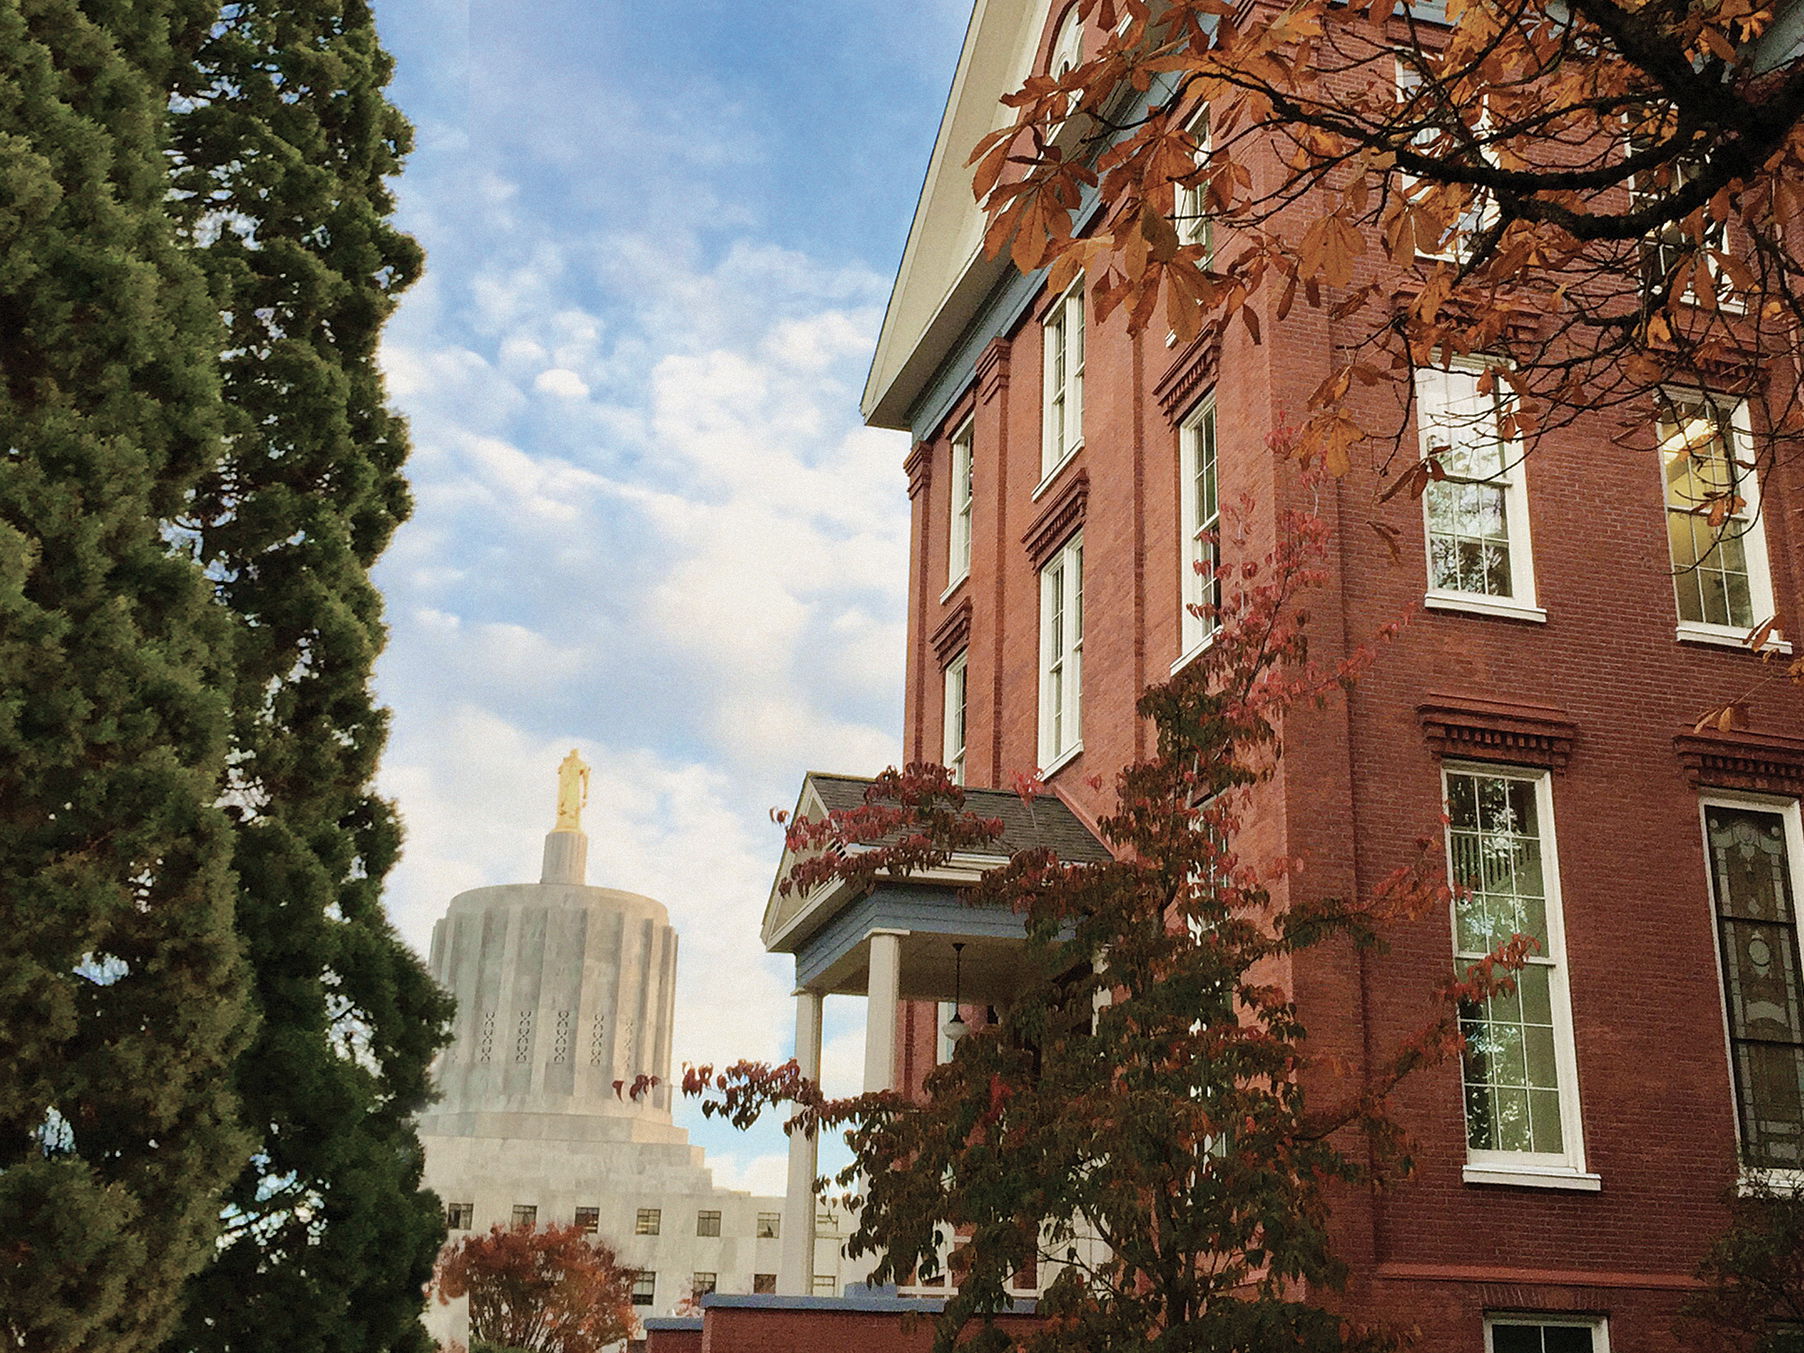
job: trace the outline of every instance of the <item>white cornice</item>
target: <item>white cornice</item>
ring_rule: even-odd
[[[976,0],[860,405],[868,425],[905,430],[911,406],[937,370],[946,351],[965,330],[1009,263],[982,257],[983,215],[972,195],[972,169],[965,163],[977,142],[1013,115],[998,102],[1003,94],[1020,86],[1038,49],[1054,0]]]

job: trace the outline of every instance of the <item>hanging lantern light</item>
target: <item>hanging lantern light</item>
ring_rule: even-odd
[[[962,986],[962,951],[965,942],[952,942],[955,958],[955,991],[952,1016],[942,1025],[940,1032],[949,1044],[955,1045],[968,1031],[968,1027],[962,1018],[961,1010]]]

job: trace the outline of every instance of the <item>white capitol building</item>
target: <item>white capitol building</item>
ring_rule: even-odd
[[[667,1314],[697,1291],[774,1292],[782,1244],[783,1200],[715,1187],[700,1148],[672,1121],[670,1074],[678,940],[663,905],[651,898],[586,883],[587,838],[579,824],[587,771],[573,751],[560,768],[557,825],[546,837],[541,881],[473,889],[457,895],[432,932],[432,973],[457,999],[453,1037],[435,1069],[441,1100],[419,1118],[427,1184],[445,1203],[452,1239],[497,1224],[580,1224],[591,1228],[640,1273],[635,1301],[645,1316]],[[837,1293],[844,1280],[838,1243],[815,1245],[814,1290]],[[427,1321],[437,1338],[467,1338],[461,1302],[448,1309],[433,1303]],[[657,1086],[638,1098],[615,1089],[654,1076]],[[823,1241],[839,1229],[833,1213],[822,1207]]]

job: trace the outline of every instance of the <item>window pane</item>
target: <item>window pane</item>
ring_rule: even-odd
[[[1042,765],[1046,765],[1074,748],[1079,738],[1080,662],[1082,638],[1081,543],[1073,540],[1041,571],[1042,626],[1041,641],[1041,703],[1040,752]]]
[[[1182,617],[1183,644],[1186,650],[1202,642],[1219,625],[1220,583],[1213,573],[1217,563],[1219,542],[1209,538],[1219,531],[1219,506],[1215,412],[1212,402],[1183,427],[1181,438],[1181,476],[1182,528],[1191,544],[1182,561],[1181,598],[1186,608]],[[1192,607],[1207,607],[1206,615],[1194,614]]]
[[[1460,1027],[1467,1044],[1462,1059],[1469,1146],[1476,1150],[1556,1154],[1565,1151],[1552,990],[1555,974],[1551,952],[1545,876],[1534,780],[1452,771],[1446,773],[1450,877],[1456,888],[1465,890],[1454,902],[1455,953],[1462,962],[1481,958],[1519,934],[1534,937],[1540,946],[1514,978],[1513,989],[1461,1007]]]
[[[1081,646],[1084,635],[1084,619],[1082,589],[1082,576],[1083,554],[1081,542],[1068,549],[1071,599],[1073,646]]]
[[[1594,1346],[1594,1334],[1591,1328],[1583,1326],[1546,1326],[1543,1331],[1545,1353],[1592,1353]]]
[[[1543,1353],[1540,1328],[1535,1326],[1494,1324],[1491,1328],[1493,1353]]]
[[[1761,618],[1755,614],[1745,536],[1758,527],[1752,515],[1753,481],[1731,456],[1731,436],[1724,413],[1707,402],[1677,402],[1659,427],[1668,516],[1668,531],[1677,607],[1681,620],[1749,628]]]
[[[1188,185],[1180,185],[1176,191],[1174,206],[1176,232],[1181,244],[1199,244],[1203,246],[1205,266],[1209,259],[1213,242],[1212,222],[1207,214],[1206,190],[1201,182]],[[1195,162],[1199,168],[1208,164],[1210,143],[1208,110],[1205,106],[1194,115],[1185,128],[1196,141]]]
[[[1541,941],[1540,959],[1547,959],[1547,914],[1540,841],[1536,826],[1533,782],[1450,771],[1447,777],[1449,796],[1449,850],[1453,884],[1470,891],[1456,901],[1456,951],[1461,957],[1480,958],[1520,932]]]
[[[1594,1353],[1594,1327],[1587,1325],[1553,1324],[1545,1325],[1511,1322],[1497,1322],[1490,1325],[1492,1353]]]
[[[948,556],[948,583],[955,582],[970,571],[971,544],[973,472],[972,433],[968,423],[953,440],[951,446],[951,519]]]
[[[1428,518],[1430,586],[1438,589],[1496,596],[1514,596],[1510,532],[1511,467],[1501,430],[1504,404],[1498,392],[1480,393],[1478,372],[1423,369],[1416,372],[1417,412],[1422,454],[1437,459],[1446,478],[1431,482],[1424,496]]]

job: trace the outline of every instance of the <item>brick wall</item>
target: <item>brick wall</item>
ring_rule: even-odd
[[[1380,1195],[1346,1197],[1336,1211],[1342,1252],[1355,1264],[1352,1304],[1424,1330],[1424,1349],[1479,1349],[1483,1309],[1607,1311],[1615,1348],[1675,1349],[1666,1323],[1707,1240],[1726,1220],[1717,1198],[1734,1177],[1735,1131],[1698,797],[1673,744],[1705,707],[1749,690],[1754,734],[1804,734],[1804,692],[1774,681],[1750,652],[1678,641],[1651,411],[1644,434],[1620,446],[1619,415],[1599,415],[1548,434],[1526,467],[1536,591],[1546,622],[1427,610],[1423,507],[1405,495],[1378,502],[1384,482],[1368,464],[1325,489],[1319,506],[1338,532],[1328,587],[1310,605],[1316,656],[1327,661],[1399,617],[1408,622],[1349,700],[1290,719],[1285,761],[1246,840],[1309,861],[1301,886],[1336,892],[1368,886],[1442,834],[1440,761],[1418,711],[1432,697],[1556,710],[1573,728],[1569,760],[1551,779],[1587,1169],[1603,1177],[1598,1193],[1463,1183],[1465,1145],[1458,1066],[1422,1074],[1399,1095],[1396,1108],[1417,1143],[1415,1178]],[[1222,502],[1252,501],[1228,557],[1264,555],[1280,508],[1305,498],[1297,472],[1267,450],[1267,435],[1324,377],[1339,332],[1324,314],[1299,307],[1282,323],[1265,313],[1263,347],[1235,326],[1218,344],[1169,345],[1161,328],[1130,339],[1120,318],[1088,324],[1084,448],[1039,495],[1041,352],[1038,309],[984,353],[964,398],[916,454],[929,471],[915,497],[915,575],[906,742],[911,754],[937,760],[941,741],[940,658],[924,640],[959,606],[969,604],[967,782],[1004,787],[1037,762],[1039,582],[1022,537],[1073,476],[1086,476],[1083,753],[1050,779],[1055,791],[1090,815],[1108,808],[1115,771],[1148,747],[1133,705],[1144,686],[1165,677],[1179,650],[1178,423],[1200,394],[1215,391]],[[1382,958],[1320,952],[1293,979],[1318,1048],[1362,1062],[1400,1041],[1426,1017],[1428,994],[1451,971],[1451,921],[1435,913],[1399,929]],[[1781,463],[1763,479],[1763,516],[1782,631],[1802,639],[1804,468]],[[949,435],[967,416],[975,419],[975,520],[971,576],[945,597]],[[902,1035],[912,1069],[931,1059],[932,1007],[909,1010]],[[1401,418],[1400,394],[1384,388],[1355,393],[1355,416]],[[1397,560],[1371,522],[1395,530]]]
[[[699,1347],[702,1353],[843,1353],[850,1348],[865,1353],[929,1353],[933,1342],[933,1314],[926,1303],[917,1303],[919,1311],[900,1314],[895,1310],[832,1309],[836,1305],[849,1308],[855,1304],[814,1301],[787,1307],[710,1306],[705,1310],[703,1342],[681,1348]],[[1019,1334],[1038,1323],[1031,1317],[1002,1316],[997,1323]],[[879,1303],[891,1307],[909,1304],[892,1301]],[[647,1353],[662,1353],[657,1347]]]

